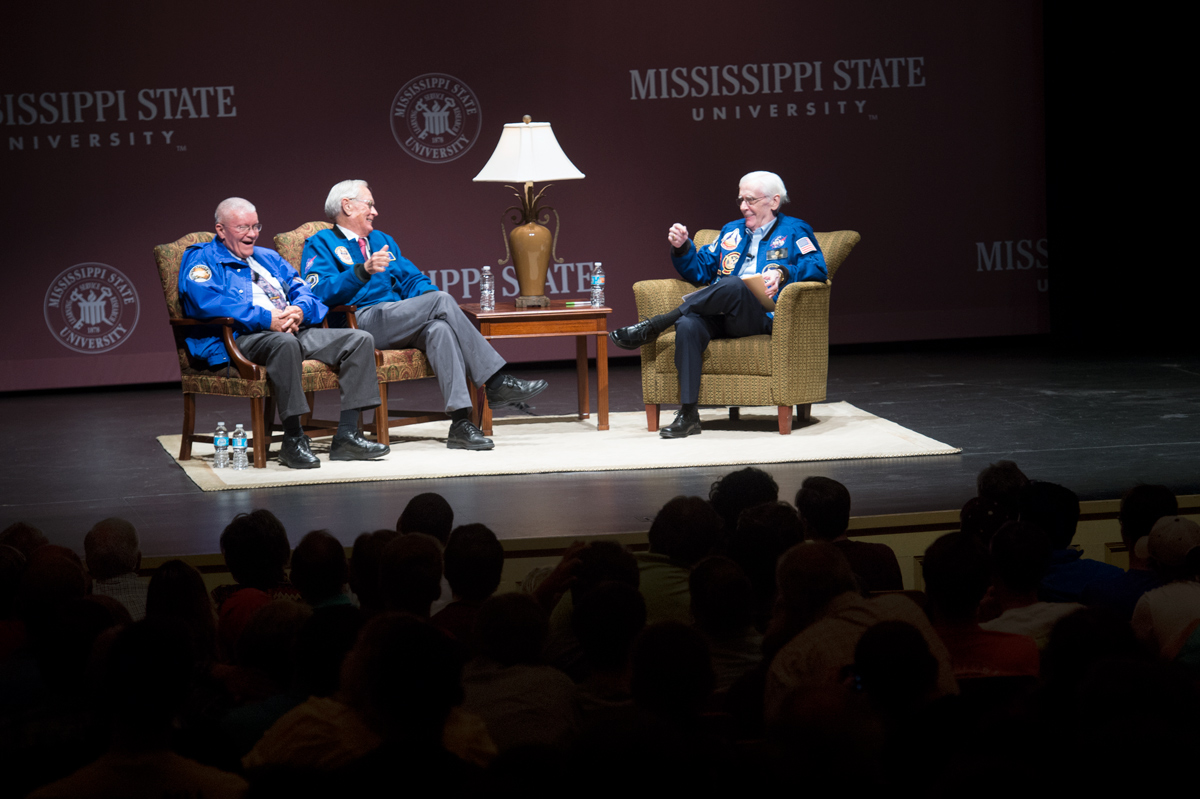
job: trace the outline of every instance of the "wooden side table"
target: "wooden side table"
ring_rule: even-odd
[[[589,398],[588,337],[596,336],[598,395],[598,430],[608,430],[607,316],[612,312],[612,308],[587,306],[567,308],[565,300],[552,300],[550,307],[517,309],[513,303],[497,303],[493,311],[482,311],[477,303],[460,305],[461,309],[487,339],[499,339],[574,336],[576,340],[577,376],[580,420],[590,415]],[[486,399],[486,390],[480,386],[476,391],[475,414],[476,422],[486,436],[492,434],[492,415]]]

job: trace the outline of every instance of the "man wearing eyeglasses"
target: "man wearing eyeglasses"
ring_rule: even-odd
[[[325,204],[325,213],[334,226],[307,239],[301,258],[304,278],[315,294],[330,306],[355,305],[358,327],[370,332],[379,349],[416,347],[425,353],[438,380],[451,421],[446,445],[452,449],[489,450],[495,445],[470,421],[471,399],[468,384],[485,387],[491,409],[522,404],[547,388],[546,380],[524,381],[502,372],[506,363],[463,313],[452,296],[441,291],[404,256],[393,238],[373,227],[378,213],[371,190],[364,180],[346,180],[332,187]]]
[[[315,359],[331,365],[338,373],[342,407],[338,430],[331,443],[330,460],[369,460],[388,454],[389,446],[364,439],[357,427],[359,411],[378,407],[380,400],[371,335],[362,331],[319,327],[328,311],[288,262],[272,250],[255,246],[262,228],[254,206],[242,198],[227,198],[216,208],[216,240],[190,246],[183,255],[178,284],[180,298],[185,314],[200,320],[224,317],[234,318],[237,347],[250,361],[265,366],[274,393],[285,436],[280,454],[280,463],[291,468],[318,468],[321,462],[312,454],[308,437],[303,434],[300,418],[310,410],[301,385],[302,360]],[[230,360],[219,337],[200,335],[186,339],[191,355],[216,368]],[[199,333],[212,333],[211,329],[198,328]]]
[[[782,180],[775,173],[760,171],[747,174],[740,180],[738,203],[743,217],[723,226],[717,241],[697,250],[683,224],[673,224],[668,233],[674,267],[685,280],[708,286],[687,296],[678,309],[609,333],[612,341],[623,349],[636,349],[652,341],[669,327],[676,328],[675,362],[680,379],[681,408],[672,423],[659,430],[662,438],[680,438],[701,433],[698,405],[703,353],[713,338],[734,338],[771,333],[774,313],[766,311],[742,278],[761,274],[767,296],[773,299],[791,282],[827,280],[826,264],[812,229],[805,221],[782,214],[778,209],[789,200]]]

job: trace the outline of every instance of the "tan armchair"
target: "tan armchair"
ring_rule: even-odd
[[[832,278],[861,237],[858,232],[849,230],[815,234],[825,257],[830,280],[823,282],[790,283],[778,296],[772,335],[712,340],[704,353],[699,404],[730,406],[730,418],[737,418],[739,406],[778,406],[779,433],[786,435],[791,433],[793,409],[801,420],[809,419],[812,404],[826,398],[829,304]],[[643,393],[649,431],[658,431],[659,404],[680,402],[678,375],[674,364],[675,332],[672,328],[641,348]],[[680,305],[683,296],[698,287],[680,279],[641,281],[633,285],[639,318],[646,319],[672,310]],[[697,249],[715,241],[720,231],[703,229],[693,237]]]
[[[450,416],[443,411],[413,411],[392,409],[388,408],[388,384],[413,379],[436,377],[424,353],[419,349],[385,350],[375,348],[375,357],[381,400],[381,412],[377,411],[371,427],[376,440],[382,443],[390,443],[389,428],[429,421],[446,419]],[[294,230],[278,234],[274,237],[275,249],[302,274],[301,257],[306,239],[318,232],[332,227],[330,222],[314,221],[302,225]],[[332,312],[345,313],[348,326],[357,329],[354,306],[338,306],[331,308]]]
[[[254,468],[265,468],[270,442],[282,440],[282,435],[271,437],[270,431],[275,415],[274,403],[265,368],[249,361],[240,351],[233,336],[234,320],[226,318],[200,321],[183,316],[178,291],[178,279],[183,253],[190,245],[212,241],[213,233],[197,232],[185,236],[174,242],[155,246],[154,252],[178,354],[184,400],[184,416],[179,460],[190,460],[193,442],[212,443],[212,434],[195,434],[195,395],[212,395],[249,398],[251,407],[250,413],[253,460]],[[218,327],[230,361],[227,368],[213,370],[193,361],[184,341],[189,327],[197,325]],[[314,391],[339,388],[336,373],[327,365],[315,360],[304,360],[302,366],[302,387],[309,396],[310,407]],[[337,421],[317,421],[305,418],[305,431],[315,436],[334,435]]]

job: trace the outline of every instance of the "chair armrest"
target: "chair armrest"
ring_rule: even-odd
[[[332,313],[345,313],[347,320],[347,326],[352,329],[359,329],[356,316],[357,307],[354,305],[339,305],[328,309]]]
[[[233,327],[237,320],[227,317],[216,317],[206,320],[201,320],[185,317],[169,319],[171,325],[177,327],[196,326],[221,327],[221,338],[227,353],[242,379],[253,380],[266,379],[265,369],[247,359],[240,351],[233,336]]]
[[[831,282],[808,281],[790,284],[783,289],[777,301],[772,334],[772,372],[776,377],[776,385],[773,389],[781,397],[807,396],[815,392],[823,399],[828,357],[829,303],[831,292]]]
[[[661,279],[636,282],[633,287],[639,318],[648,318],[674,310],[682,303],[684,295],[696,290],[700,287],[680,279]]]

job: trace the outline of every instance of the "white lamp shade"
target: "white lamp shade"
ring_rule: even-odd
[[[583,178],[584,174],[577,169],[567,157],[558,143],[549,122],[531,122],[505,124],[499,141],[490,159],[473,180],[477,182],[502,182],[513,183],[540,182]]]

